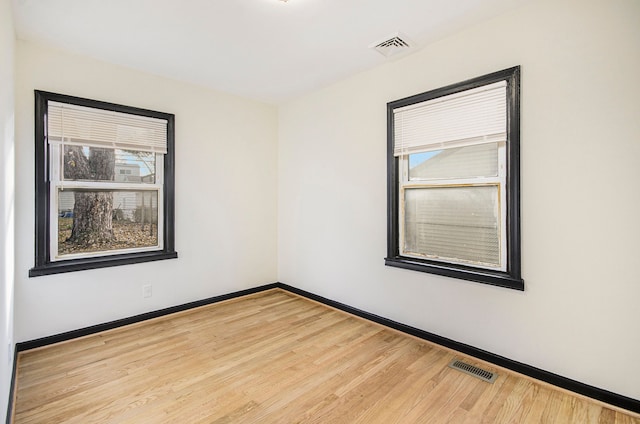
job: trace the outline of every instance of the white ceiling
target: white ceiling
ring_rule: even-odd
[[[368,47],[373,43],[381,41],[399,31],[415,43],[414,51],[442,37],[513,8],[529,0],[290,0],[286,2],[278,0],[12,0],[17,38],[42,43],[109,62],[156,74],[271,103],[279,103],[389,60]]]

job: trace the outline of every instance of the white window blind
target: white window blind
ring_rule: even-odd
[[[49,101],[48,105],[47,128],[47,138],[49,143],[129,150],[144,151],[167,154],[167,124],[166,120],[124,113]]]
[[[492,142],[506,141],[506,80],[400,108],[394,110],[394,155],[398,156],[447,148],[460,147]]]

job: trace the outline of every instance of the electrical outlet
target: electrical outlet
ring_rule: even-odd
[[[148,284],[142,286],[143,298],[148,298],[152,297],[152,285]]]

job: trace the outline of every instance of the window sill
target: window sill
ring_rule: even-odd
[[[178,254],[174,251],[169,252],[160,251],[154,252],[131,253],[118,255],[67,260],[55,262],[51,262],[33,267],[29,271],[29,277],[34,277],[69,272],[93,269],[146,262],[177,258]]]
[[[385,265],[395,267],[434,274],[454,278],[483,283],[486,284],[524,291],[524,280],[504,272],[486,270],[469,267],[449,265],[400,256],[385,258]]]

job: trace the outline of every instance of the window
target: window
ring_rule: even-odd
[[[388,251],[386,265],[523,290],[520,266],[519,121],[519,66],[467,81],[388,103]]]
[[[174,115],[41,91],[35,91],[36,119],[35,128],[36,174],[35,265],[29,272],[29,276],[35,276],[173,258],[177,257],[174,247]]]

